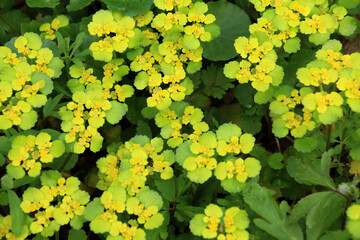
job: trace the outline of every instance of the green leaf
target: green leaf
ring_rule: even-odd
[[[252,210],[269,222],[279,222],[284,221],[284,217],[279,208],[278,205],[271,195],[269,190],[263,187],[256,183],[247,183],[243,191],[244,200],[249,206]]]
[[[12,189],[14,186],[14,181],[12,177],[8,174],[5,174],[5,175],[1,177],[1,188],[5,190]]]
[[[350,150],[350,155],[353,160],[360,161],[360,147],[357,147]]]
[[[219,36],[211,41],[202,43],[204,50],[203,56],[207,59],[215,61],[228,60],[238,55],[235,50],[234,43],[235,39],[241,36],[249,36],[248,28],[251,23],[248,16],[241,8],[236,5],[226,1],[222,0],[217,2],[209,2],[208,5],[209,10],[208,13],[214,14],[216,18],[215,24],[219,26],[221,32]]]
[[[278,239],[283,240],[287,240],[291,239],[296,240],[303,240],[303,235],[300,226],[297,224],[290,224],[287,218],[286,213],[289,208],[287,204],[282,204],[280,209],[275,199],[271,195],[269,190],[263,187],[256,183],[248,183],[243,190],[244,201],[248,204],[250,208],[264,219],[255,219],[254,221],[256,225]]]
[[[48,101],[46,103],[43,108],[43,113],[44,119],[52,114],[53,110],[55,110],[57,105],[60,101],[64,95],[63,93],[60,94],[56,96],[56,97],[52,99],[48,99]]]
[[[347,240],[351,238],[350,234],[346,231],[336,230],[338,231],[333,231],[329,232],[321,237],[319,240]]]
[[[171,202],[173,202],[175,198],[175,182],[173,177],[172,179],[166,180],[157,180],[156,179],[155,184],[161,194],[162,197],[167,200]]]
[[[0,155],[0,166],[3,166],[5,164],[6,160],[3,154],[1,152]]]
[[[26,4],[30,7],[35,8],[54,8],[58,5],[60,4],[60,0],[26,0]]]
[[[321,202],[326,199],[330,197],[330,196],[333,192],[328,191],[326,192],[322,192],[314,193],[305,197],[301,199],[297,203],[294,207],[289,218],[289,222],[294,223],[298,221],[308,213],[312,207],[316,205],[317,202]]]
[[[137,124],[136,130],[137,134],[141,135],[145,135],[149,137],[150,138],[152,138],[152,133],[151,128],[147,122],[140,120],[139,121],[138,119]]]
[[[35,177],[25,176],[22,178],[14,180],[13,184],[14,182],[13,188],[17,188],[24,185],[31,183],[38,179],[40,177]]]
[[[105,3],[109,10],[116,11],[124,11],[124,15],[134,16],[146,13],[149,10],[153,3],[153,0],[103,0],[101,1]]]
[[[322,154],[321,163],[321,172],[325,175],[329,175],[330,173],[330,165],[332,160],[332,156],[334,153],[334,149],[330,149],[330,150],[325,152]]]
[[[310,161],[303,158],[299,158],[294,156],[292,156],[287,159],[288,166],[287,164],[287,170],[290,176],[294,177],[296,181],[300,183],[304,183],[309,185],[313,184],[317,185],[321,185],[332,189],[336,189],[336,187],[333,181],[329,175],[325,175],[311,162]]]
[[[205,86],[204,90],[207,96],[211,96],[220,100],[229,88],[233,88],[234,86],[231,82],[235,81],[232,79],[226,78],[222,70],[222,68],[217,66],[213,64],[212,64],[206,68],[208,69],[202,71],[201,74],[201,78]]]
[[[11,148],[11,143],[9,139],[5,136],[0,136],[0,153],[4,154],[5,156]]]
[[[87,239],[87,235],[85,231],[84,230],[80,230],[72,229],[69,231],[68,240],[85,240]]]
[[[356,18],[355,18],[351,16],[345,16],[341,21],[339,25],[339,31],[341,35],[346,36],[351,36],[355,31],[357,27],[357,22]]]
[[[70,49],[72,49],[72,51],[70,55],[71,56],[73,56],[74,52],[80,47],[83,42],[85,38],[85,34],[84,32],[80,32],[76,37],[75,42],[71,45]]]
[[[95,0],[70,0],[69,6],[68,4],[66,7],[66,8],[69,12],[74,11],[76,11],[82,9],[86,7],[94,1]]]
[[[294,142],[294,145],[295,149],[299,151],[299,152],[308,153],[312,151],[316,148],[318,144],[318,140],[316,138],[312,137],[306,137],[298,139],[297,138]]]
[[[254,105],[254,101],[253,99],[256,92],[256,90],[252,87],[250,83],[245,83],[247,84],[240,84],[235,87],[234,92],[235,97],[242,106],[249,108],[253,106]]]
[[[323,234],[325,230],[329,228],[336,219],[340,217],[340,215],[344,212],[343,208],[346,202],[346,198],[336,193],[332,192],[329,197],[323,199],[323,201],[317,201],[315,205],[311,209],[306,218],[306,226],[307,226],[306,230],[307,240],[315,240]]]
[[[271,167],[275,169],[281,169],[285,166],[284,165],[282,162],[284,158],[284,156],[280,153],[276,153],[272,154],[269,158],[269,161],[268,162],[270,166]]]
[[[76,154],[71,154],[70,152],[71,156],[67,154],[63,155],[60,157],[53,160],[52,169],[57,170],[59,170],[63,165],[65,161],[67,161],[66,165],[63,167],[62,171],[67,171],[72,169],[76,164],[78,160],[78,155]],[[70,158],[68,161],[67,158],[70,157]]]
[[[8,195],[6,191],[0,191],[0,206],[8,206],[9,204],[8,199]]]
[[[20,204],[21,202],[19,198],[14,191],[10,190],[8,190],[9,204],[10,210],[10,214],[13,221],[12,222],[11,230],[16,236],[20,236],[21,235],[23,230],[23,226],[25,226],[25,214],[20,207]]]
[[[126,113],[128,109],[127,105],[124,103],[120,103],[116,101],[111,101],[112,106],[110,110],[106,111],[106,120],[111,124],[115,124],[119,122]]]

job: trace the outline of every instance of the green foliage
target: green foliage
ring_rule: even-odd
[[[204,51],[204,57],[210,60],[217,61],[221,61],[228,60],[235,57],[237,55],[234,47],[233,46],[234,40],[239,36],[248,36],[248,26],[250,25],[250,21],[246,13],[239,7],[229,2],[223,1],[216,2],[209,2],[209,12],[215,15],[216,19],[216,23],[220,28],[220,35],[212,41],[208,43],[203,43]]]

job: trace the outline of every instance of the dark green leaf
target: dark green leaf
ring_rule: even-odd
[[[269,190],[263,187],[256,183],[247,183],[243,191],[244,200],[249,206],[252,210],[265,219],[255,219],[254,221],[257,226],[270,234],[280,240],[303,240],[303,235],[300,226],[297,224],[289,224],[286,214],[290,207],[286,204],[282,203],[280,209],[277,203],[271,195]]]
[[[346,240],[350,239],[351,236],[350,235],[347,231],[343,231],[339,230],[337,231],[333,231],[329,232],[320,238],[319,240]]]
[[[329,151],[323,153],[321,160],[321,172],[325,175],[329,175],[330,173],[330,165],[332,160],[332,156],[334,153],[334,149],[330,149]]]
[[[173,177],[172,179],[166,180],[157,180],[156,179],[155,184],[159,191],[162,197],[167,200],[171,202],[173,202],[175,198],[175,182]]]
[[[3,154],[1,152],[0,155],[0,166],[3,166],[5,164],[6,160]]]
[[[315,206],[317,202],[321,202],[325,200],[331,196],[333,192],[326,191],[328,192],[322,192],[314,193],[303,198],[295,205],[293,209],[289,218],[289,223],[293,223],[297,222],[300,218],[304,217],[310,210],[313,206]]]
[[[281,169],[285,166],[284,165],[282,162],[284,158],[284,156],[280,153],[276,153],[272,154],[269,158],[269,161],[268,162],[270,166],[271,167],[275,169]]]
[[[9,139],[5,136],[0,136],[0,153],[4,154],[5,156],[11,148],[11,143]]]
[[[69,12],[72,11],[76,11],[82,9],[86,7],[94,1],[95,0],[70,0],[69,6],[68,4],[66,7],[66,8]]]
[[[203,56],[208,59],[216,61],[227,60],[232,58],[238,55],[235,50],[234,43],[235,39],[241,36],[249,36],[248,26],[249,28],[250,22],[247,14],[238,6],[226,1],[222,0],[217,2],[209,2],[208,5],[209,9],[208,13],[214,14],[216,18],[215,22],[220,28],[221,33],[218,37],[214,39],[210,42],[206,42],[202,43],[204,50]]]
[[[85,240],[87,239],[87,235],[84,230],[81,230],[71,229],[69,232],[68,240]]]
[[[134,16],[146,13],[150,8],[153,3],[153,0],[103,0],[101,1],[105,3],[109,10],[116,11],[124,11],[124,15]]]
[[[306,153],[310,152],[316,148],[318,144],[318,140],[316,138],[312,137],[302,137],[304,138],[297,139],[294,141],[294,145],[295,149],[299,151],[300,152]]]
[[[308,160],[299,158],[292,156],[287,159],[288,166],[287,164],[287,169],[290,176],[294,177],[296,181],[300,183],[320,185],[334,189],[336,188],[334,183],[330,176],[328,175],[324,175],[313,163]]]
[[[0,191],[0,205],[3,206],[8,206],[9,202],[8,201],[8,195],[6,191]]]
[[[72,44],[71,49],[72,49],[71,56],[75,54],[72,54],[78,49],[83,42],[85,38],[85,34],[84,32],[80,32],[76,37],[76,39],[74,43]]]
[[[72,154],[71,157],[69,154],[65,154],[59,158],[57,158],[53,160],[52,169],[59,170],[63,165],[66,160],[67,162],[62,171],[67,171],[72,169],[76,164],[78,160],[78,155],[76,154]],[[68,160],[66,159],[70,156],[70,159]]]
[[[60,5],[60,0],[26,0],[26,4],[30,7],[35,8],[55,8],[59,3]]]
[[[345,213],[343,208],[346,202],[346,198],[336,193],[332,192],[330,196],[326,198],[321,201],[317,201],[315,205],[311,209],[306,218],[306,226],[307,226],[306,230],[307,240],[315,240],[319,238],[325,231],[325,230],[329,228],[336,219],[339,218],[342,213]]]
[[[152,132],[150,126],[144,121],[140,120],[138,121],[137,122],[137,126],[136,128],[137,134],[141,135],[145,135],[149,137],[150,138],[152,138]]]
[[[14,183],[13,188],[17,188],[24,185],[31,183],[38,179],[40,177],[36,177],[24,176],[23,178],[14,180]]]
[[[1,188],[6,190],[11,189],[13,188],[14,184],[13,178],[11,177],[7,174],[5,174],[5,175],[1,177]]]
[[[52,114],[52,111],[55,110],[57,105],[60,101],[64,95],[63,93],[60,94],[56,96],[56,97],[52,99],[48,99],[48,100],[44,106],[43,109],[43,113],[44,119]]]
[[[20,209],[20,204],[21,202],[19,198],[14,191],[10,190],[6,191],[8,192],[9,201],[10,211],[11,218],[13,219],[11,229],[14,234],[15,235],[19,237],[22,233],[23,231],[23,227],[25,224],[25,215],[21,208]]]
[[[212,64],[206,68],[208,69],[202,71],[201,74],[201,79],[205,86],[204,90],[207,96],[211,96],[218,99],[221,99],[222,97],[226,92],[229,88],[233,88],[234,86],[231,82],[235,80],[227,78],[226,78],[223,72],[222,67],[219,67],[213,64]]]
[[[251,107],[254,105],[254,101],[253,99],[256,92],[256,90],[248,83],[246,84],[240,84],[236,86],[234,90],[234,94],[239,103],[243,106],[247,108]]]

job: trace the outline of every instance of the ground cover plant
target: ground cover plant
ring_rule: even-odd
[[[126,1],[104,0],[0,0],[0,239],[72,239],[143,240],[168,239],[172,240],[199,239],[235,240],[259,239],[302,240],[335,240],[360,239],[360,69],[359,22],[360,0],[223,0],[215,1],[177,0],[130,0]]]

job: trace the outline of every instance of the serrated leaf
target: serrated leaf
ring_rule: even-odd
[[[303,137],[305,138],[296,139],[294,142],[294,146],[297,151],[305,153],[308,153],[312,151],[316,148],[318,144],[318,140],[316,138],[312,137]]]
[[[290,176],[294,177],[296,181],[300,183],[304,183],[309,185],[313,184],[316,185],[320,185],[333,189],[337,188],[336,187],[333,181],[329,175],[324,175],[313,163],[306,159],[300,158],[293,156],[292,156],[287,159],[287,170]]]
[[[244,201],[249,205],[249,207],[264,219],[255,219],[254,221],[256,225],[278,239],[283,240],[287,240],[291,239],[296,240],[303,240],[303,235],[300,226],[297,224],[289,224],[287,218],[286,213],[286,209],[283,209],[283,205],[281,210],[275,200],[271,195],[268,189],[265,188],[256,183],[248,183],[243,190]]]
[[[289,222],[294,223],[300,220],[300,218],[304,217],[317,202],[320,202],[328,198],[334,192],[330,192],[329,191],[325,192],[322,192],[314,193],[305,197],[301,199],[297,203],[294,207],[289,218]]]
[[[145,135],[149,137],[150,138],[152,138],[152,132],[150,126],[145,121],[139,120],[138,122],[137,120],[137,125],[136,130],[137,134],[141,135]]]
[[[306,230],[307,240],[315,240],[323,234],[327,228],[329,228],[336,219],[340,217],[340,215],[344,212],[343,208],[346,202],[346,198],[336,193],[332,192],[329,197],[323,199],[323,201],[317,201],[315,205],[311,209],[306,218],[306,226],[307,226]]]
[[[350,234],[346,231],[336,230],[338,231],[333,231],[329,232],[321,237],[319,240],[347,240],[351,238]]]
[[[14,181],[12,177],[7,174],[6,174],[1,177],[1,188],[5,190],[12,189],[14,186]]]
[[[58,5],[60,4],[60,0],[26,0],[26,4],[30,7],[35,8],[54,8]]]
[[[171,202],[173,202],[175,198],[175,182],[173,177],[172,179],[166,180],[157,180],[156,179],[155,184],[161,194],[162,197],[167,200]]]
[[[282,162],[284,158],[284,156],[280,153],[276,153],[272,154],[269,158],[269,161],[268,162],[270,166],[271,167],[275,169],[281,169],[285,166],[284,165]]]
[[[353,160],[360,161],[360,147],[357,147],[350,150],[350,155]]]
[[[332,158],[332,156],[334,153],[334,149],[330,149],[330,150],[325,152],[322,154],[321,163],[321,172],[325,175],[329,175],[330,173],[330,166]]]
[[[12,222],[11,229],[14,234],[14,235],[19,236],[21,235],[23,230],[23,226],[25,225],[25,214],[20,207],[20,204],[21,202],[19,198],[14,191],[10,190],[8,190],[9,205],[10,209],[10,214],[13,221]]]
[[[0,153],[4,154],[5,156],[11,148],[11,143],[9,139],[5,136],[0,136]]]
[[[85,240],[87,239],[87,235],[85,231],[83,230],[81,230],[71,229],[69,232],[68,240]]]
[[[103,0],[101,1],[105,3],[109,10],[116,11],[124,11],[124,14],[130,16],[134,16],[146,13],[149,10],[153,3],[153,0]]]
[[[234,86],[231,82],[235,80],[227,78],[226,78],[221,68],[213,64],[212,64],[206,68],[208,69],[202,71],[201,74],[201,79],[205,86],[204,90],[207,95],[219,99],[223,98],[222,97],[228,89],[234,87]]]
[[[44,118],[45,118],[51,115],[53,110],[56,109],[57,104],[58,104],[64,95],[63,93],[60,94],[56,96],[56,97],[52,99],[48,99],[46,103],[43,108],[43,114]]]
[[[69,12],[72,11],[76,11],[82,9],[86,7],[94,1],[95,0],[70,0],[69,4],[66,7],[66,8]]]
[[[211,41],[202,43],[204,50],[203,56],[207,59],[215,61],[219,61],[228,60],[238,55],[235,50],[234,43],[235,39],[240,36],[249,36],[248,28],[251,22],[248,16],[241,8],[234,4],[226,1],[221,1],[213,2],[209,2],[208,5],[209,11],[207,12],[215,15],[216,19],[215,23],[219,26],[221,32],[219,36]]]

